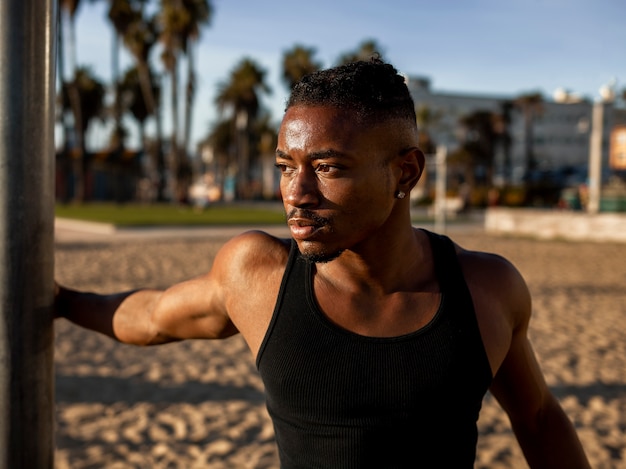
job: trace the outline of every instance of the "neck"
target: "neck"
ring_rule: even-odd
[[[428,244],[424,242],[425,235],[407,224],[405,229],[396,232],[381,242],[369,243],[365,246],[357,246],[344,252],[337,258],[330,262],[316,265],[316,272],[326,280],[334,284],[350,284],[357,288],[380,291],[381,293],[399,291],[411,291],[420,280],[420,271],[429,270],[424,268],[426,261],[431,257],[426,248]]]

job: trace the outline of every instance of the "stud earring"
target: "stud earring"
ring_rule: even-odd
[[[403,199],[406,195],[406,193],[402,191],[398,191],[396,197],[396,198],[401,199]]]

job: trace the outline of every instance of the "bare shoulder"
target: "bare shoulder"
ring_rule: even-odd
[[[526,283],[518,269],[507,259],[495,253],[468,250],[456,245],[457,253],[467,283],[473,294],[487,295],[492,301],[498,301],[509,306],[518,314],[530,311],[530,295]],[[519,320],[527,318],[516,318]]]
[[[221,286],[219,290],[228,315],[233,323],[245,339],[254,355],[256,355],[271,319],[289,256],[291,240],[278,238],[263,232],[251,231],[238,236],[226,243],[217,255],[210,275]]]
[[[489,359],[493,376],[497,373],[512,345],[515,337],[525,337],[531,313],[531,302],[529,290],[521,274],[512,263],[500,255],[484,252],[467,250],[457,246],[457,253],[467,284],[472,296],[476,316],[487,355]]]
[[[508,282],[515,284],[520,282],[524,283],[522,276],[514,265],[506,258],[494,253],[481,251],[472,251],[455,245],[459,261],[468,280],[475,278],[479,280],[491,279],[490,280],[494,288],[500,285],[500,282],[514,286]]]
[[[274,270],[284,270],[289,254],[290,240],[275,237],[261,231],[250,231],[235,237],[227,242],[220,250],[215,260],[212,270],[224,280],[238,281],[257,277]]]
[[[272,296],[277,294],[289,253],[289,243],[260,232],[250,232],[236,237],[226,243],[217,254],[212,267],[206,274],[174,285],[158,296],[158,306],[152,316],[154,327],[160,337],[171,339],[207,338],[213,339],[231,336],[238,331],[244,336],[249,343],[256,345],[265,325],[269,320],[275,300]]]

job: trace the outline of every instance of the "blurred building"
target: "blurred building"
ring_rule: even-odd
[[[512,105],[519,96],[491,95],[479,95],[432,91],[429,79],[421,77],[408,77],[407,82],[417,109],[428,108],[429,122],[423,123],[435,144],[447,146],[448,153],[455,151],[463,142],[461,119],[478,111],[487,111],[501,116],[507,105],[511,106],[509,132],[512,138],[510,152],[512,182],[520,182],[527,177],[524,116],[521,110]],[[532,143],[536,172],[561,172],[584,181],[589,160],[593,102],[559,89],[551,99],[544,97],[533,120]],[[626,122],[626,110],[614,106],[614,97],[605,94],[603,101],[604,109],[602,127],[603,141],[602,160],[604,169],[609,173],[609,150],[612,130],[617,126]],[[496,149],[496,178],[504,170],[502,149]]]

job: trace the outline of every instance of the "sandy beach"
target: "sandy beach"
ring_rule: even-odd
[[[55,365],[56,381],[56,469],[105,468],[279,468],[272,427],[264,405],[263,387],[247,348],[239,336],[219,342],[193,341],[150,348],[125,346],[61,320],[56,323]],[[494,252],[509,258],[525,276],[533,296],[534,312],[530,334],[547,381],[576,427],[594,468],[626,468],[626,244],[544,241],[487,236],[477,231],[452,233],[453,239],[466,248]],[[78,289],[107,292],[146,286],[161,287],[206,272],[226,236],[198,237],[177,240],[152,238],[116,240],[108,235],[81,242],[71,239],[56,242],[56,277],[61,283]],[[527,468],[505,415],[489,395],[485,399],[479,423],[480,432],[476,468]]]

